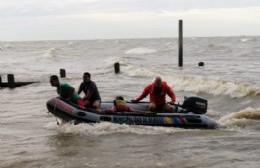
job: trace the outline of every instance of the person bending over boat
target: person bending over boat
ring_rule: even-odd
[[[79,95],[76,93],[74,88],[68,84],[66,83],[61,83],[60,84],[59,79],[57,75],[52,75],[50,78],[50,82],[51,86],[56,87],[57,87],[57,92],[61,98],[65,100],[66,101],[67,101],[71,102],[80,106],[84,106],[84,102],[80,99]]]
[[[123,96],[116,96],[114,102],[114,106],[110,109],[105,109],[99,112],[109,113],[122,112],[133,112],[139,114],[147,114],[152,113],[147,111],[136,110],[128,106],[127,102],[124,100]]]
[[[83,91],[85,94],[83,98],[86,107],[91,107],[95,109],[98,109],[100,105],[101,101],[101,98],[99,92],[95,83],[96,82],[91,81],[91,74],[87,72],[86,71],[83,75],[83,81],[80,85],[78,91],[78,96]]]
[[[176,98],[174,91],[171,89],[165,81],[162,81],[161,77],[157,76],[154,81],[154,82],[147,85],[144,89],[142,93],[139,97],[131,101],[136,103],[138,102],[144,98],[149,94],[150,94],[150,99],[149,110],[154,112],[156,111],[163,110],[169,112],[173,112],[173,108],[166,103],[166,93],[171,99],[170,105],[171,104],[173,104],[175,102]]]

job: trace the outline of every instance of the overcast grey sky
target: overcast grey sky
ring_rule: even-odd
[[[213,36],[229,36],[252,35],[260,35],[260,0],[0,0],[0,41],[43,40],[66,40],[89,39],[106,39],[129,38],[178,37],[178,20],[183,19],[184,33],[184,37]]]

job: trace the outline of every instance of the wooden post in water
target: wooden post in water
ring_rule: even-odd
[[[40,83],[38,82],[15,82],[14,74],[8,74],[7,77],[7,82],[2,82],[2,79],[0,75],[0,87],[6,88],[4,87],[14,88],[23,86],[35,83]]]
[[[2,89],[2,84],[3,86],[2,81],[2,77],[0,75],[0,89]]]
[[[12,74],[8,74],[7,76],[8,82],[8,86],[11,88],[15,88],[15,82],[14,75]]]
[[[114,69],[116,74],[120,72],[120,66],[119,62],[115,62],[117,63],[114,63]]]
[[[198,66],[204,66],[204,62],[200,62],[199,61]]]
[[[66,76],[66,70],[64,69],[60,69],[60,76],[61,78],[65,78]]]
[[[179,65],[178,63],[179,67],[181,67],[183,66],[183,24],[182,20],[179,20]]]

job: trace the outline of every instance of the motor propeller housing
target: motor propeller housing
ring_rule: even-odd
[[[203,99],[204,98],[194,97],[187,97],[186,99],[185,97],[184,103],[183,101],[182,107],[188,111],[186,112],[192,112],[198,114],[205,114],[207,111],[207,107],[208,105],[207,100]]]

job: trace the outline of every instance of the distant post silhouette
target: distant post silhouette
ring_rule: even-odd
[[[115,62],[117,63],[114,63],[114,70],[116,74],[119,73],[120,73],[120,66],[119,62]]]
[[[183,65],[183,21],[181,20],[179,20],[179,51],[178,49],[179,53],[179,59],[178,63],[179,67],[182,67]]]
[[[204,62],[200,62],[199,61],[198,66],[204,66]]]
[[[64,69],[60,69],[60,76],[61,78],[65,78],[66,76],[66,70]]]
[[[11,88],[15,88],[15,82],[14,75],[12,74],[8,74],[7,76],[8,82],[8,86]]]

